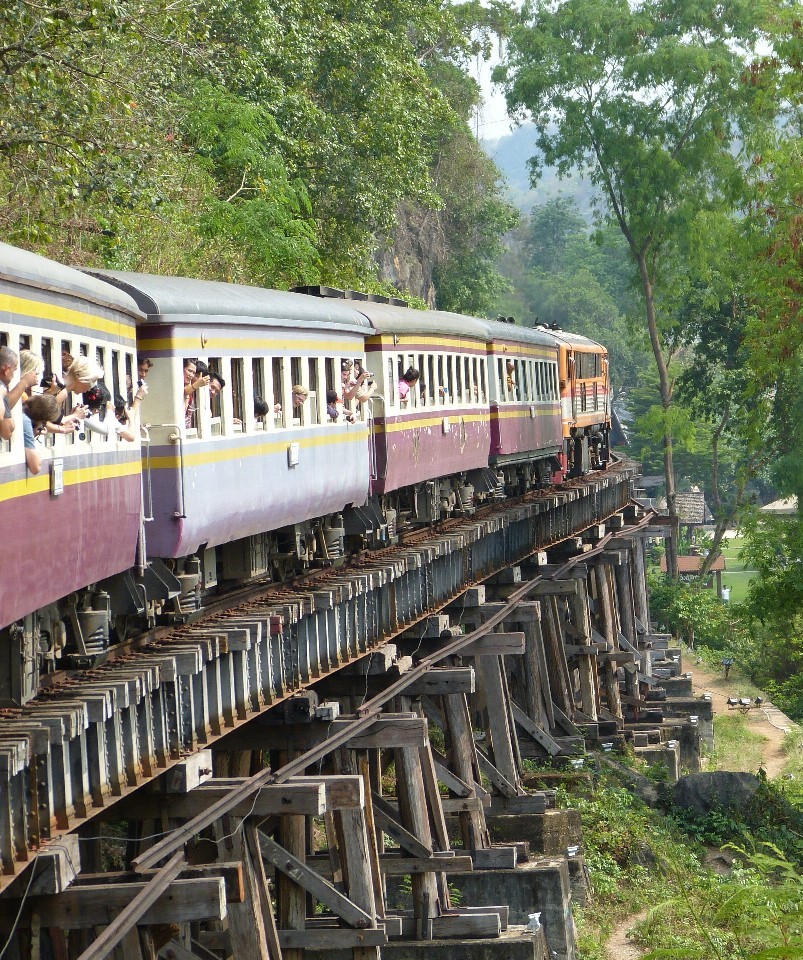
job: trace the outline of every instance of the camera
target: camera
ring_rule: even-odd
[[[137,387],[139,388],[143,386],[145,382],[144,379],[141,378],[137,380]]]

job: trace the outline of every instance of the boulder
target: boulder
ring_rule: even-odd
[[[703,816],[713,810],[724,810],[744,807],[752,798],[761,785],[760,778],[752,774],[737,772],[720,771],[690,774],[679,779],[674,786],[672,795],[675,805]]]

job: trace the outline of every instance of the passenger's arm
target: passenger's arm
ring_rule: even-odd
[[[10,407],[13,408],[20,399],[23,393],[27,392],[39,382],[39,378],[34,370],[21,376],[17,384],[7,390],[8,399]]]
[[[30,474],[35,475],[40,474],[42,458],[37,449],[33,448],[26,448],[25,451],[26,464]]]

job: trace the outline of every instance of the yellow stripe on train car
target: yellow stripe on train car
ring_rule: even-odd
[[[364,442],[367,438],[367,426],[361,425],[355,429],[345,431],[340,435],[330,433],[294,440],[292,435],[285,438],[267,443],[261,443],[194,452],[185,452],[182,459],[181,455],[157,456],[151,458],[151,467],[155,469],[177,469],[183,461],[184,467],[193,467],[251,457],[281,453],[285,453],[290,443],[298,443],[304,449],[348,443]]]
[[[6,311],[19,316],[42,319],[66,326],[78,328],[85,335],[90,330],[104,333],[123,340],[133,342],[135,338],[134,318],[128,323],[108,319],[82,311],[6,294],[0,294],[0,311]]]
[[[121,463],[106,464],[87,467],[69,468],[69,460],[65,459],[64,486],[72,486],[104,480],[138,475],[141,471],[141,461],[138,459]],[[50,486],[50,472],[46,471],[38,475],[7,482],[0,482],[0,502],[48,491]]]
[[[292,335],[284,336],[280,339],[223,337],[205,336],[204,347],[205,355],[228,351],[240,353],[247,351],[266,351],[279,354],[291,353],[297,350],[311,353],[315,355],[363,353],[363,339],[355,339],[352,333],[349,339],[328,341],[301,339],[293,339]],[[138,343],[138,349],[141,354],[158,351],[171,351],[177,354],[190,355],[198,350],[198,336],[185,337],[142,338]]]
[[[428,417],[412,419],[397,420],[389,424],[375,423],[375,433],[391,433],[411,429],[427,427],[441,426],[444,419],[449,419],[456,422],[461,421],[465,423],[481,423],[490,421],[490,415],[487,413],[467,415],[463,415],[458,412],[445,412]]]

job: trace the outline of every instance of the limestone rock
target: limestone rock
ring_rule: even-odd
[[[674,786],[673,799],[675,804],[702,816],[715,809],[732,809],[742,807],[749,802],[759,788],[761,781],[758,777],[752,774],[737,772],[719,771],[691,774],[680,778]]]

